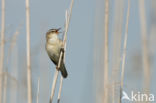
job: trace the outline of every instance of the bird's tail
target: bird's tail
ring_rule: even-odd
[[[64,79],[65,78],[69,75],[68,74],[66,70],[65,64],[63,62],[60,68],[61,73]]]

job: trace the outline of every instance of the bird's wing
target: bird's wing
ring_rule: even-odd
[[[50,56],[50,58],[56,66],[58,63],[58,59],[59,59],[58,55],[52,54],[54,55]]]

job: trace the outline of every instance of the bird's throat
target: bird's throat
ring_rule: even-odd
[[[55,34],[54,34],[49,38],[48,42],[50,43],[54,43],[58,41],[58,36]]]

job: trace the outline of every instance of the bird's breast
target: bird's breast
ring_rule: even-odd
[[[46,45],[46,49],[48,53],[49,56],[53,56],[54,55],[59,57],[60,49],[62,45],[62,41],[61,43],[60,40],[56,37],[58,36],[53,35],[53,37],[47,39]]]
[[[57,45],[47,44],[46,47],[48,54],[53,55],[51,54],[56,54],[54,55],[59,54],[59,47]]]

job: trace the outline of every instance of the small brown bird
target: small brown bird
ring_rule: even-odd
[[[63,59],[64,55],[63,42],[60,38],[59,40],[58,34],[61,32],[59,32],[60,28],[58,29],[50,29],[46,34],[46,50],[48,54],[48,55],[53,63],[57,66],[58,64],[61,51],[62,51],[63,54],[59,70],[60,70],[63,77],[66,78],[68,74],[67,73],[65,65]]]

